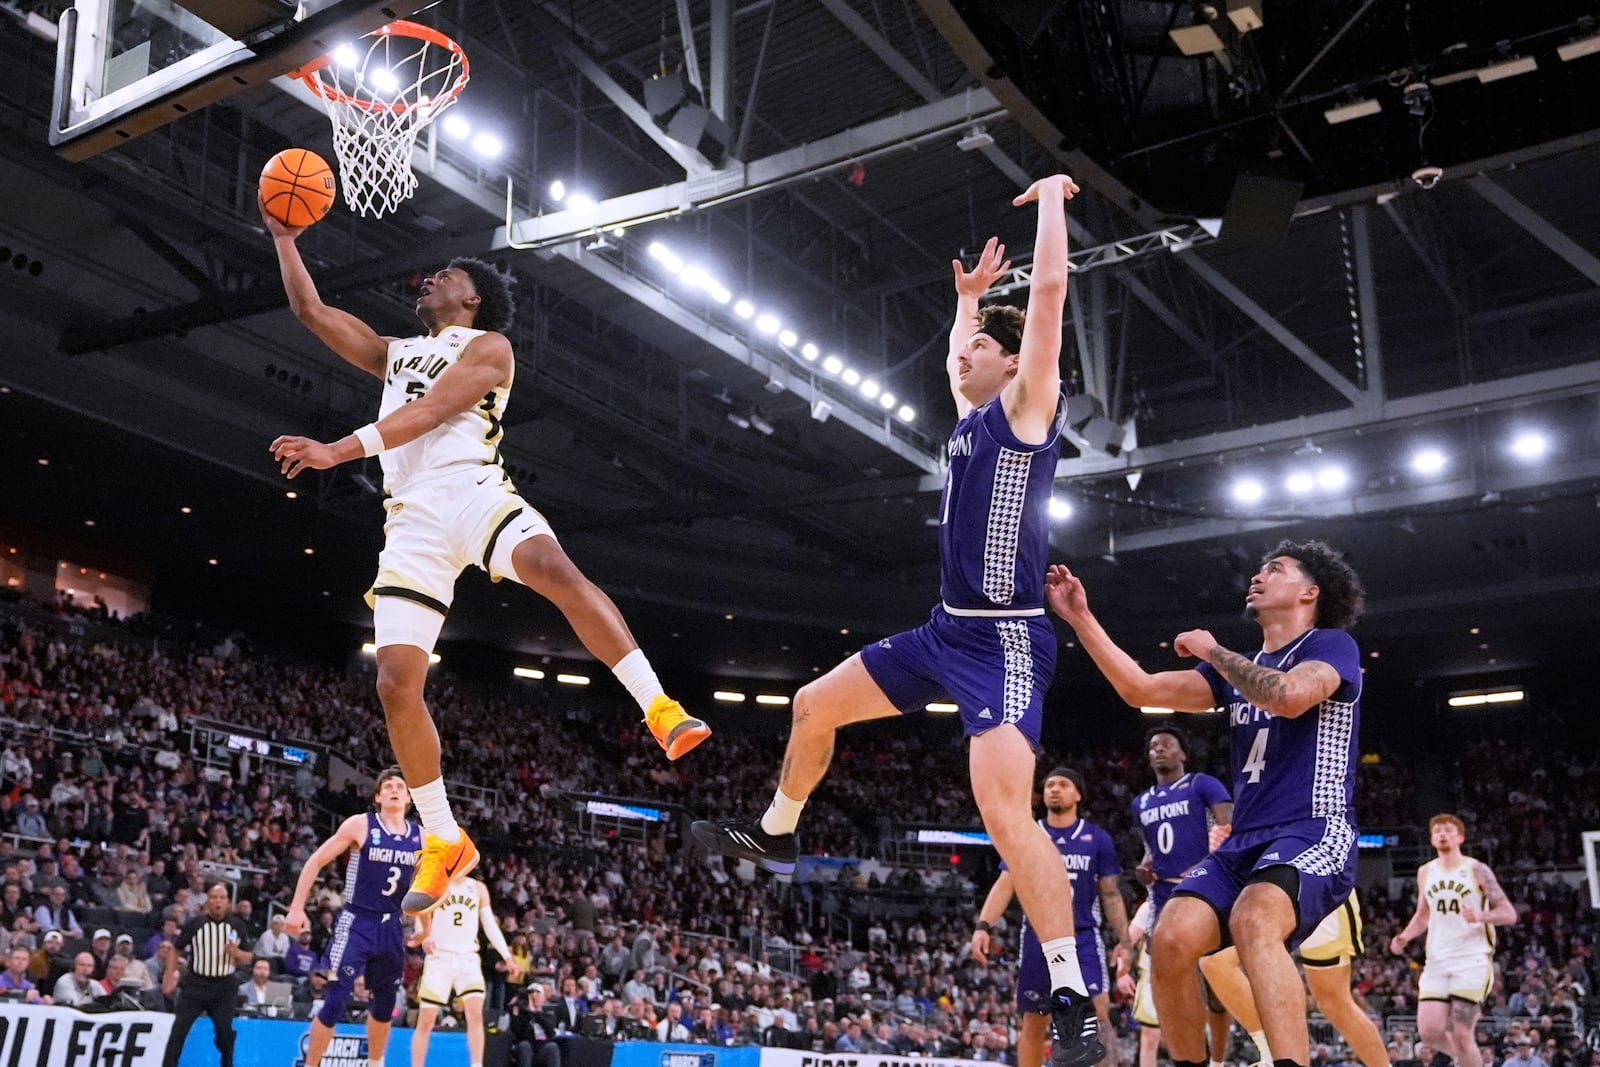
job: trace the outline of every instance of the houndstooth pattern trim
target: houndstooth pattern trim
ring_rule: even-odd
[[[1022,718],[1030,704],[1033,682],[1033,661],[1027,621],[1010,620],[995,623],[1004,654],[1004,670],[1002,723],[1016,724]]]
[[[1290,861],[1292,866],[1306,874],[1329,877],[1337,876],[1344,871],[1355,836],[1355,830],[1343,815],[1327,817],[1322,838],[1315,844]]]
[[[1001,448],[996,463],[985,542],[982,592],[992,603],[1009,604],[1014,596],[1018,535],[1025,502],[1028,478],[1034,454]]]
[[[1349,768],[1350,745],[1355,719],[1355,702],[1325,700],[1319,705],[1311,804],[1311,817],[1327,820],[1322,839],[1293,860],[1293,865],[1309,875],[1336,876],[1344,869],[1355,833],[1348,820],[1345,792],[1345,783]]]

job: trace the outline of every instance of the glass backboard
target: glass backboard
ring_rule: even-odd
[[[250,86],[263,84],[393,20],[410,16],[439,0],[166,0],[79,0],[63,14],[58,31],[56,81],[50,142],[68,159],[85,159]]]

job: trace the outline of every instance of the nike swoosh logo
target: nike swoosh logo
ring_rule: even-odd
[[[462,856],[458,855],[457,859],[454,863],[447,867],[446,872],[447,876],[453,876],[456,869],[460,866]]]
[[[483,484],[493,476],[492,474],[488,474],[479,479],[476,484],[481,486]]]

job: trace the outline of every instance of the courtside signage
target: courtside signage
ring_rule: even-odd
[[[156,1012],[125,1012],[89,1015],[70,1008],[50,1006],[0,1004],[0,1064],[48,1064],[52,1067],[161,1067],[174,1016]]]

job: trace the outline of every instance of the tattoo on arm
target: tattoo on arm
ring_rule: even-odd
[[[1211,652],[1211,664],[1253,704],[1264,710],[1279,703],[1288,694],[1287,677],[1284,672],[1255,663],[1251,659],[1218,645]]]

